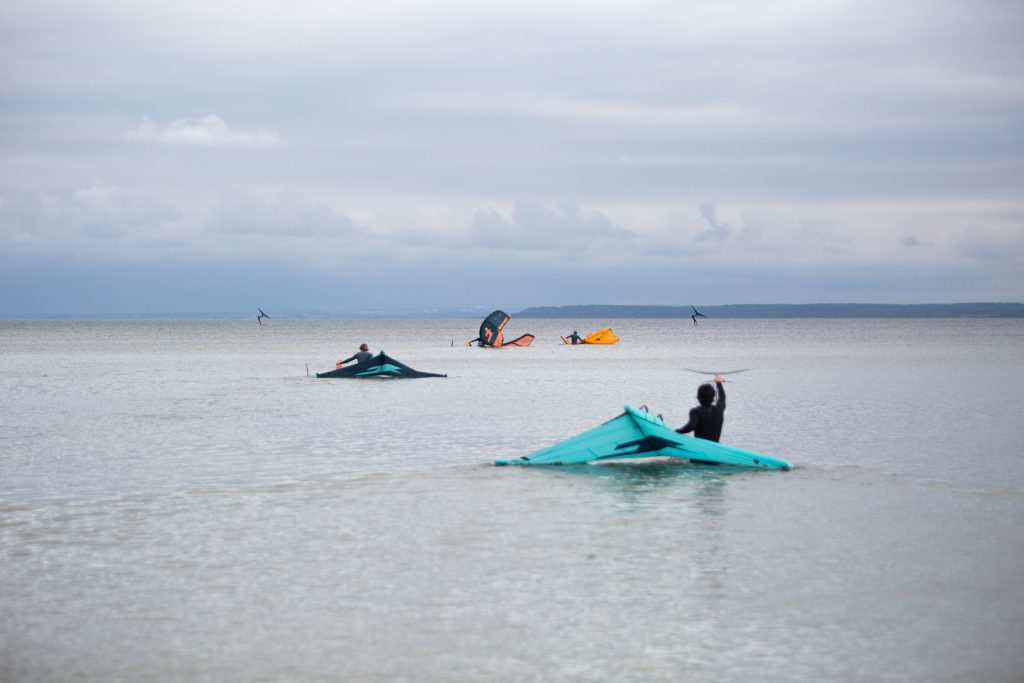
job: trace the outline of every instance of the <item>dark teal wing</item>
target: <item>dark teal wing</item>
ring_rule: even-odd
[[[352,366],[344,367],[326,373],[317,373],[317,378],[363,378],[382,377],[405,378],[444,377],[448,375],[418,371],[388,356],[383,351],[365,363],[360,363]]]

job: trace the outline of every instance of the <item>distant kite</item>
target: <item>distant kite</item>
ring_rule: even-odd
[[[258,308],[259,314],[257,318],[259,324],[262,325],[262,318],[265,318],[270,319],[270,316],[264,313],[261,308]]]
[[[698,326],[697,316],[698,317],[706,318],[706,316],[700,312],[694,307],[691,304],[691,308],[693,311],[692,317],[694,327]]]

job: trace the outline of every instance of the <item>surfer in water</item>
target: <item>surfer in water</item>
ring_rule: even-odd
[[[581,338],[575,329],[568,338],[570,344],[575,345],[580,343]]]
[[[724,421],[724,413],[726,406],[726,396],[723,386],[724,378],[717,374],[714,378],[715,387],[707,383],[703,384],[698,388],[697,395],[699,405],[690,410],[688,423],[675,431],[684,434],[692,431],[695,437],[717,442],[719,441]]]
[[[353,360],[358,364],[364,363],[370,360],[374,356],[369,352],[367,343],[362,343],[359,348],[359,351],[344,360],[339,360],[336,365],[336,368],[340,368],[346,363]]]

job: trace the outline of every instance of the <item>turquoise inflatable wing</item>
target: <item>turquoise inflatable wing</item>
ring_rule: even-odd
[[[586,463],[596,460],[606,460],[615,458],[650,457],[658,453],[641,453],[643,436],[628,413],[624,413],[601,425],[564,441],[521,458],[495,461],[499,465],[510,465],[514,464],[533,465]]]
[[[678,433],[666,426],[661,418],[626,405],[622,414],[595,428],[549,447],[519,458],[496,460],[495,465],[541,465],[568,464],[632,459],[662,456],[681,458],[700,463],[710,463],[769,469],[792,469],[788,461]]]

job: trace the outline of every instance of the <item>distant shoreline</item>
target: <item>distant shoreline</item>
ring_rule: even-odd
[[[975,318],[1024,318],[1024,303],[892,304],[741,304],[698,306],[699,311],[709,317],[720,318]],[[689,306],[581,305],[553,307],[530,307],[516,314],[519,318],[691,318],[694,310]]]

